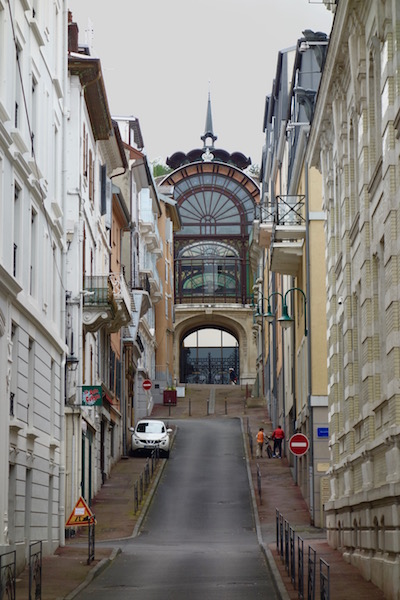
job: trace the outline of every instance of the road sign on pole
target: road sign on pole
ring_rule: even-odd
[[[146,391],[151,389],[152,388],[152,384],[151,380],[147,379],[145,379],[142,384],[143,389],[146,390]]]
[[[302,456],[308,451],[309,447],[309,442],[308,437],[301,433],[296,433],[290,438],[289,443],[289,448],[292,453],[297,456]]]

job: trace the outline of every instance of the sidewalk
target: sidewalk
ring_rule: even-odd
[[[255,510],[255,523],[259,541],[269,561],[283,600],[298,599],[298,594],[292,585],[276,547],[276,508],[304,540],[305,562],[308,542],[317,552],[317,562],[321,556],[330,566],[330,599],[335,600],[365,600],[384,600],[384,595],[376,586],[364,580],[357,569],[345,562],[340,553],[330,548],[322,530],[311,527],[309,513],[298,487],[294,484],[286,459],[251,458],[248,449],[248,471],[253,483],[252,497]],[[166,463],[165,459],[160,460],[148,492],[137,515],[133,513],[133,487],[145,467],[146,458],[124,458],[117,463],[108,479],[95,498],[92,508],[97,520],[96,531],[95,560],[88,566],[88,540],[86,528],[81,528],[75,538],[66,541],[65,547],[59,547],[54,556],[43,558],[42,571],[42,600],[72,600],[84,586],[113,560],[119,551],[118,539],[135,535],[146,512],[159,478]],[[250,398],[245,402],[246,389],[236,386],[215,386],[210,400],[210,386],[193,386],[187,387],[186,398],[179,398],[176,406],[155,406],[152,416],[164,419],[216,418],[241,418],[247,446],[247,425],[251,429],[254,439],[260,425],[270,432],[271,426],[261,402]],[[25,600],[28,596],[29,576],[26,568],[17,581],[16,600]],[[261,503],[259,498],[257,484],[257,462],[261,473]],[[320,576],[318,567],[316,581]]]

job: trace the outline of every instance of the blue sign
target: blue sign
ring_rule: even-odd
[[[327,427],[320,427],[318,428],[317,429],[317,435],[320,439],[321,437],[325,438],[329,437],[329,428]]]

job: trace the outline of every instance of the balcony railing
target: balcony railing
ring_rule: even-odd
[[[83,310],[83,321],[88,331],[97,331],[101,326],[105,325],[110,332],[118,331],[121,327],[128,324],[131,318],[132,300],[123,275],[119,273],[112,273],[107,275],[89,276],[85,276],[84,281]]]
[[[278,195],[275,202],[269,202],[261,207],[261,223],[265,223],[272,222],[279,226],[301,225],[305,225],[305,219],[303,215],[304,210],[305,196],[303,195]]]

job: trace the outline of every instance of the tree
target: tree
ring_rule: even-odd
[[[154,178],[156,178],[167,174],[173,171],[172,170],[172,169],[163,163],[162,163],[160,159],[156,159],[151,163],[153,167],[153,174]]]

